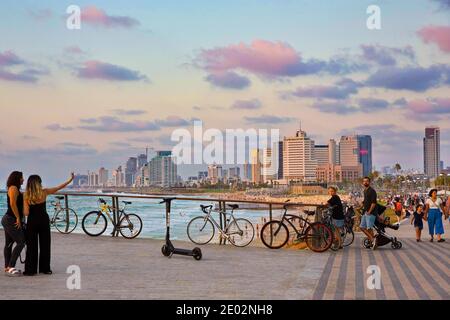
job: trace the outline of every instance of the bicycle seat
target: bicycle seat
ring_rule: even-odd
[[[127,205],[131,205],[133,203],[128,201],[127,201],[123,201],[121,202]]]
[[[313,210],[304,210],[304,213],[309,216],[315,215],[316,212]]]
[[[238,204],[237,204],[228,204],[228,206],[234,210],[240,207],[239,206]]]
[[[201,209],[204,211],[207,209],[212,208],[212,205],[200,205]]]
[[[59,200],[62,200],[66,197],[62,196],[56,196],[55,198]]]

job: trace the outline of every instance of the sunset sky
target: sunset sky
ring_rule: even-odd
[[[446,0],[364,1],[243,0],[211,1],[20,1],[2,0],[0,8],[0,184],[12,170],[21,169],[26,175],[39,172],[47,183],[56,183],[71,171],[83,173],[104,166],[110,169],[124,163],[128,157],[142,153],[147,145],[156,149],[170,149],[170,133],[178,127],[191,128],[193,119],[202,119],[206,128],[279,128],[282,135],[292,135],[302,122],[302,127],[318,144],[351,133],[371,134],[373,138],[374,165],[378,168],[398,162],[404,167],[423,169],[422,141],[425,125],[441,126],[441,159],[450,167],[450,2]],[[66,9],[71,3],[82,7],[81,30],[66,29]],[[371,3],[381,7],[381,30],[368,30],[366,9]],[[180,172],[185,176],[195,171],[185,167]]]

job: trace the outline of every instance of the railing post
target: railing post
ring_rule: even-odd
[[[64,195],[65,203],[66,219],[66,227],[65,232],[67,233],[69,229],[70,220],[69,219],[69,208],[68,199],[68,195]]]
[[[273,243],[273,234],[272,225],[270,222],[270,245],[274,244]],[[272,204],[269,204],[269,222],[273,221],[272,220]]]
[[[223,226],[223,230],[226,230],[227,226],[226,209],[226,203],[224,200],[222,205],[224,210],[223,209],[224,214],[223,215],[224,221]],[[227,240],[226,238],[224,239],[223,240],[223,244],[225,245]]]
[[[222,201],[219,201],[219,215],[220,223],[220,227],[223,231],[223,217],[222,219],[223,213],[222,215],[223,210],[222,205]],[[220,234],[219,245],[222,245],[223,243],[222,234]]]

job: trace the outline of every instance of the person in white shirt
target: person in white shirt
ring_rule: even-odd
[[[429,193],[430,198],[426,200],[425,205],[425,220],[427,220],[429,229],[429,233],[431,237],[430,242],[434,242],[434,234],[436,234],[438,243],[446,241],[441,236],[444,232],[442,218],[442,214],[445,210],[444,205],[441,199],[437,197],[437,189],[432,189]]]

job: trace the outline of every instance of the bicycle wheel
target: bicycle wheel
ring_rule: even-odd
[[[192,219],[189,223],[187,227],[187,233],[189,238],[192,242],[196,244],[203,245],[209,243],[213,239],[215,232],[214,226],[211,221],[202,216],[200,216]]]
[[[285,219],[286,219],[285,225],[288,227],[289,235],[288,241],[288,245],[295,244],[299,243],[300,241],[304,241],[304,237],[302,237],[302,236],[309,225],[309,222],[308,222],[304,219],[298,216],[294,215],[286,215]]]
[[[107,227],[107,220],[105,216],[99,211],[93,211],[88,213],[83,217],[82,224],[83,231],[88,235],[91,236],[99,236],[104,233]]]
[[[353,230],[352,230],[347,227],[345,227],[345,235],[343,243],[343,246],[346,247],[352,244],[354,240],[355,235],[354,234]]]
[[[261,240],[265,246],[271,249],[278,249],[283,247],[288,241],[289,237],[289,233],[288,229],[285,224],[280,221],[274,220],[268,222],[262,227],[260,237],[261,235]]]
[[[252,242],[255,233],[254,228],[252,224],[249,220],[242,218],[238,218],[231,222],[227,230],[227,234],[230,236],[229,241],[235,246],[240,247],[244,247],[248,245]]]
[[[62,209],[58,211],[54,218],[54,225],[57,230],[61,233],[64,234],[68,234],[72,232],[76,227],[78,223],[78,217],[74,210],[69,208],[70,209]]]
[[[323,252],[329,249],[333,242],[333,235],[331,229],[326,225],[322,223],[316,222],[318,223],[313,223],[309,226],[305,232],[306,238],[306,243],[309,249],[315,252]]]
[[[141,218],[138,215],[134,214],[127,214],[123,213],[124,215],[120,221],[119,226],[119,231],[124,238],[131,239],[136,238],[141,232],[143,225]]]

